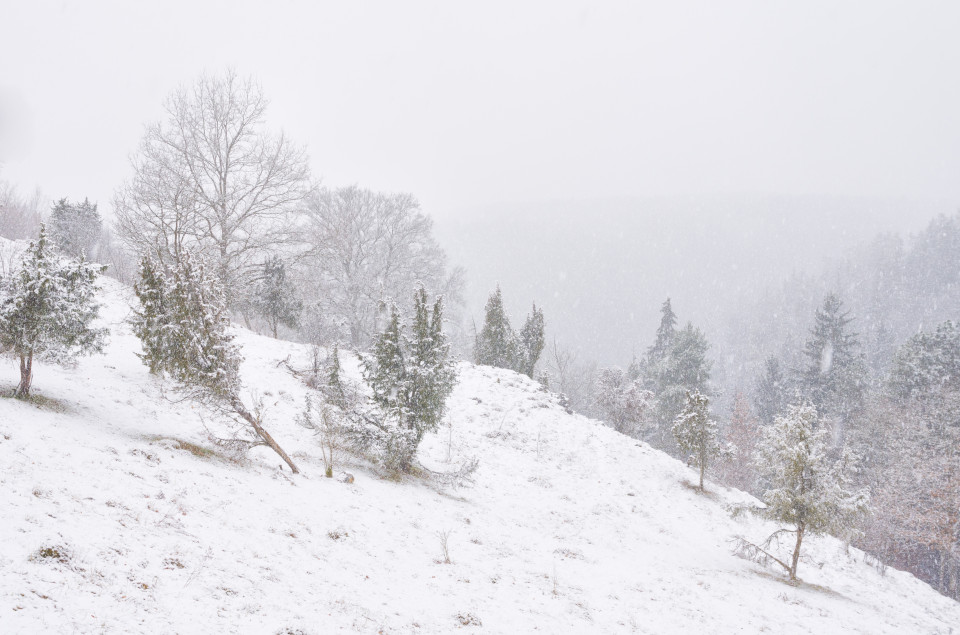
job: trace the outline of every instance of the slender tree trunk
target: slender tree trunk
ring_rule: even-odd
[[[29,397],[32,380],[32,368],[33,354],[31,350],[30,354],[20,355],[20,382],[16,391],[15,396],[19,398],[24,398]]]
[[[274,321],[272,325],[273,338],[278,340],[278,321]]]
[[[249,423],[254,429],[259,437],[287,463],[293,473],[298,474],[299,470],[292,460],[267,431],[262,426],[256,417],[247,410],[239,399],[234,398],[230,403],[236,413]]]
[[[804,533],[804,524],[797,524],[797,535],[795,547],[792,557],[791,567],[789,573],[789,578],[792,582],[796,580],[796,574],[800,553],[801,545]]]
[[[701,456],[700,467],[699,489],[702,493],[704,490],[704,475],[706,466],[706,462]]]

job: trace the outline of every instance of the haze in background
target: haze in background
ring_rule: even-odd
[[[677,2],[673,3],[487,2],[469,7],[452,2],[284,3],[202,1],[82,3],[0,0],[0,158],[3,177],[27,190],[38,184],[52,197],[92,198],[109,218],[111,193],[129,173],[127,161],[147,124],[161,116],[161,101],[176,86],[228,66],[259,78],[272,101],[268,121],[308,147],[315,173],[329,186],[357,183],[375,189],[413,192],[438,222],[438,231],[453,260],[467,266],[470,283],[468,311],[478,317],[493,283],[501,281],[508,306],[520,320],[532,299],[545,306],[550,331],[605,363],[626,363],[649,343],[659,304],[669,294],[682,321],[690,319],[710,330],[741,293],[818,263],[883,230],[913,231],[937,213],[951,213],[960,199],[960,39],[960,4],[949,2]]]

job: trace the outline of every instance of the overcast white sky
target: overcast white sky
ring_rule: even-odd
[[[147,123],[159,117],[161,100],[178,84],[229,65],[259,78],[272,102],[268,121],[308,147],[315,174],[332,186],[356,182],[375,188],[410,191],[420,197],[426,211],[441,217],[503,202],[629,196],[753,193],[889,196],[960,201],[960,3],[954,2],[486,2],[478,3],[165,1],[161,2],[63,2],[0,0],[0,155],[3,177],[27,189],[39,184],[48,195],[95,198],[105,208]]]

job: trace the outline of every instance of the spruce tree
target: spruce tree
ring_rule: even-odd
[[[525,323],[520,332],[517,348],[517,372],[525,374],[532,379],[534,374],[535,368],[543,349],[545,345],[544,324],[543,312],[533,304],[532,313],[527,316]]]
[[[801,370],[800,381],[802,391],[822,416],[838,416],[843,422],[862,408],[866,381],[866,370],[857,335],[849,330],[852,319],[843,309],[842,301],[835,293],[827,294],[821,307],[816,311],[815,322],[803,352],[807,365]]]
[[[704,476],[708,465],[720,451],[720,447],[717,424],[709,417],[709,398],[697,391],[687,393],[685,406],[673,423],[672,430],[678,446],[683,450],[691,453],[699,469],[699,491],[704,491]]]
[[[474,354],[475,362],[480,365],[485,365],[508,369],[514,369],[516,365],[516,344],[513,332],[504,310],[501,291],[498,284],[494,293],[489,297],[485,307],[485,317],[482,329],[476,336]]]
[[[684,406],[688,392],[708,393],[711,363],[706,356],[709,346],[705,336],[701,330],[688,323],[684,328],[671,335],[669,348],[661,358],[648,358],[644,368],[644,385],[656,395],[659,426],[661,430],[660,441],[661,449],[673,451],[671,435],[667,432]]]
[[[754,402],[760,421],[765,425],[771,425],[777,415],[781,414],[789,401],[787,380],[782,371],[780,363],[776,357],[771,356],[765,361],[763,373],[757,381]]]
[[[670,298],[668,297],[663,304],[661,308],[661,319],[660,324],[657,330],[655,342],[648,350],[648,359],[653,362],[660,360],[669,354],[675,339],[677,318],[672,309]]]
[[[278,256],[274,255],[264,262],[263,268],[254,290],[252,304],[255,311],[267,321],[274,338],[278,338],[278,326],[283,325],[295,330],[299,325],[299,321],[303,308],[303,303],[296,290],[287,279],[285,262]]]
[[[63,259],[48,238],[45,227],[41,225],[38,239],[30,243],[17,269],[0,280],[0,349],[10,349],[20,360],[20,382],[14,394],[21,398],[29,397],[32,384],[33,362],[36,357],[59,364],[69,363],[79,355],[102,352],[107,330],[93,327],[92,323],[98,316],[100,305],[96,303],[95,296],[98,291],[97,278],[105,270],[102,266]]]
[[[58,246],[65,255],[76,260],[87,259],[93,255],[93,251],[100,240],[102,232],[102,220],[95,204],[91,204],[87,198],[80,204],[72,204],[65,198],[61,198],[52,208],[49,221],[50,227],[50,237]]]
[[[851,490],[849,472],[854,469],[856,460],[852,453],[844,448],[839,460],[832,465],[827,462],[826,441],[830,433],[827,425],[820,421],[814,405],[790,405],[785,414],[776,418],[774,424],[763,429],[762,437],[757,449],[756,460],[762,482],[769,484],[762,497],[766,506],[765,513],[770,519],[793,526],[787,532],[795,534],[796,539],[790,563],[773,558],[787,570],[790,580],[795,580],[802,542],[807,534],[833,533],[841,537],[856,535],[855,523],[867,513],[869,496],[866,490]]]

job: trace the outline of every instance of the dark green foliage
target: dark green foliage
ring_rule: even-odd
[[[534,303],[531,314],[527,318],[519,336],[516,359],[517,363],[516,370],[533,379],[535,368],[545,345],[544,324],[543,312]]]
[[[955,392],[960,390],[960,328],[951,320],[938,325],[933,333],[920,332],[909,339],[896,354],[889,382],[890,389],[897,398],[903,401],[914,399],[921,401],[930,401],[947,392]]]
[[[446,400],[455,385],[456,371],[449,357],[449,345],[442,331],[443,311],[442,299],[438,298],[431,309],[427,301],[426,291],[421,287],[414,295],[414,313],[409,335],[405,335],[397,310],[393,306],[387,328],[376,338],[371,357],[364,360],[363,371],[365,380],[372,390],[372,399],[382,414],[376,416],[374,425],[380,430],[379,438],[388,467],[402,471],[409,469],[417,448],[424,435],[437,429],[445,411]]]
[[[293,329],[298,328],[300,316],[303,310],[303,303],[296,290],[290,283],[286,276],[286,268],[282,259],[278,256],[274,255],[265,262],[254,292],[252,300],[252,306],[257,313],[267,321],[274,338],[278,337],[278,326],[283,325]]]
[[[485,308],[485,318],[482,330],[476,335],[474,355],[477,364],[509,369],[533,378],[536,366],[545,345],[544,322],[543,312],[534,305],[519,334],[515,334],[505,313],[500,289],[498,285],[495,291],[489,298]]]
[[[390,309],[390,317],[385,330],[376,337],[372,351],[372,363],[364,364],[365,380],[372,389],[374,402],[383,409],[390,411],[400,410],[402,399],[399,393],[405,379],[406,372],[404,354],[401,345],[401,331],[399,313],[393,305]]]
[[[48,239],[45,228],[42,224],[38,239],[30,243],[17,270],[0,280],[0,349],[8,349],[20,358],[21,379],[16,396],[28,397],[32,381],[32,363],[35,356],[57,363],[70,363],[77,355],[101,352],[107,331],[90,325],[98,317],[99,307],[94,298],[99,288],[96,283],[104,268],[98,265],[64,260]]]
[[[676,333],[676,328],[677,318],[672,309],[671,303],[669,298],[667,298],[661,308],[661,321],[656,334],[656,339],[654,343],[648,350],[648,359],[652,361],[657,361],[668,355],[671,351]]]
[[[779,361],[776,357],[771,356],[766,359],[763,373],[757,381],[754,402],[759,419],[765,425],[771,425],[777,416],[783,412],[789,401],[789,389]]]
[[[134,309],[134,318],[132,322],[134,334],[140,339],[143,353],[137,354],[154,374],[161,373],[166,355],[167,339],[163,329],[170,319],[166,305],[167,288],[165,275],[159,261],[146,257],[141,260],[139,278],[133,287],[140,302],[140,306]]]
[[[90,258],[101,237],[102,231],[102,220],[97,210],[97,204],[91,204],[87,198],[81,203],[71,203],[65,198],[61,198],[52,208],[49,221],[50,227],[50,237],[67,256],[77,260]]]
[[[866,368],[857,335],[849,330],[852,319],[843,309],[842,302],[837,294],[827,294],[821,307],[816,311],[815,322],[803,352],[806,362],[805,367],[801,369],[799,378],[801,390],[822,416],[837,416],[845,421],[862,408],[866,383]]]
[[[418,444],[425,432],[436,431],[444,413],[446,399],[455,384],[455,370],[449,357],[449,345],[442,331],[443,309],[442,299],[437,297],[431,313],[425,290],[421,287],[415,294],[414,317],[410,336],[406,343],[408,351],[406,379],[407,414],[408,426],[416,431],[416,440]]]
[[[327,400],[333,405],[343,411],[347,410],[347,402],[346,393],[341,376],[341,367],[338,346],[335,344],[331,353],[331,358],[327,370],[327,377],[326,392]]]
[[[152,372],[165,372],[189,391],[201,391],[217,400],[230,401],[236,399],[240,386],[239,374],[240,354],[227,330],[229,323],[225,296],[218,277],[211,274],[201,261],[190,253],[184,253],[170,274],[165,273],[157,260],[145,259],[141,266],[141,279],[134,288],[142,304],[131,320],[134,332],[141,340],[144,350],[141,357]]]
[[[683,408],[673,422],[672,431],[678,446],[682,450],[691,454],[696,462],[699,470],[699,482],[698,489],[702,492],[704,488],[704,477],[708,465],[720,451],[719,434],[716,422],[710,419],[709,406],[709,398],[697,391],[687,393]]]
[[[711,363],[706,357],[709,345],[703,332],[691,324],[687,324],[684,328],[674,334],[669,348],[662,357],[649,359],[644,369],[645,386],[656,395],[658,420],[661,430],[667,430],[684,406],[688,392],[694,391],[707,394],[710,375]],[[663,440],[668,438],[661,434]]]
[[[504,310],[501,291],[498,284],[495,291],[489,298],[485,307],[485,317],[483,326],[475,341],[474,357],[477,364],[510,369],[515,368],[516,360],[516,348],[513,331]]]

